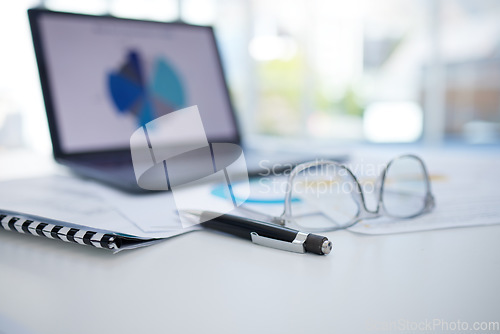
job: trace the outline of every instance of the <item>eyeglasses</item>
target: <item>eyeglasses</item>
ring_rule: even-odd
[[[429,175],[423,161],[415,155],[404,155],[393,159],[385,166],[372,189],[376,197],[376,208],[372,211],[367,208],[361,184],[349,168],[334,161],[318,161],[300,164],[295,167],[289,175],[286,191],[284,213],[279,217],[275,217],[273,221],[281,225],[293,226],[310,232],[319,231],[332,231],[349,227],[364,219],[371,219],[386,216],[403,219],[413,218],[431,211],[436,205],[431,191]]]

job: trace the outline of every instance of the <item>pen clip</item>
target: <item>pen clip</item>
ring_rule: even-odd
[[[308,235],[308,234],[301,232],[297,233],[296,238],[292,242],[288,242],[271,238],[265,237],[259,235],[255,232],[250,232],[252,242],[259,245],[297,253],[305,253],[304,243]]]

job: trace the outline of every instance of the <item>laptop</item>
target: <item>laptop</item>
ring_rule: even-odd
[[[175,23],[157,22],[49,11],[45,9],[30,9],[28,12],[53,148],[53,154],[56,161],[69,167],[76,173],[93,178],[127,191],[140,192],[133,169],[130,148],[130,138],[136,129],[161,116],[196,104],[209,142],[242,144],[236,116],[225,79],[220,56],[212,27]],[[289,167],[307,160],[314,160],[317,156],[298,155],[292,152],[268,156],[257,151],[244,149],[249,176],[268,171],[274,166]]]

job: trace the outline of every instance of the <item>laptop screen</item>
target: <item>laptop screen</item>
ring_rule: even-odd
[[[128,149],[131,134],[139,127],[156,118],[175,110],[194,105],[198,106],[205,131],[209,140],[238,142],[238,133],[212,29],[207,27],[175,23],[165,23],[59,13],[42,10],[30,10],[30,17],[55,153],[66,154]]]

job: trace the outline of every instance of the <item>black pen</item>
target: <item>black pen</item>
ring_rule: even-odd
[[[199,218],[203,227],[223,232],[250,240],[256,244],[288,251],[296,252],[300,253],[309,252],[321,255],[329,254],[332,248],[332,243],[325,237],[314,234],[301,232],[296,230],[270,223],[237,216],[218,213],[209,211],[186,210],[181,213],[192,215]]]

